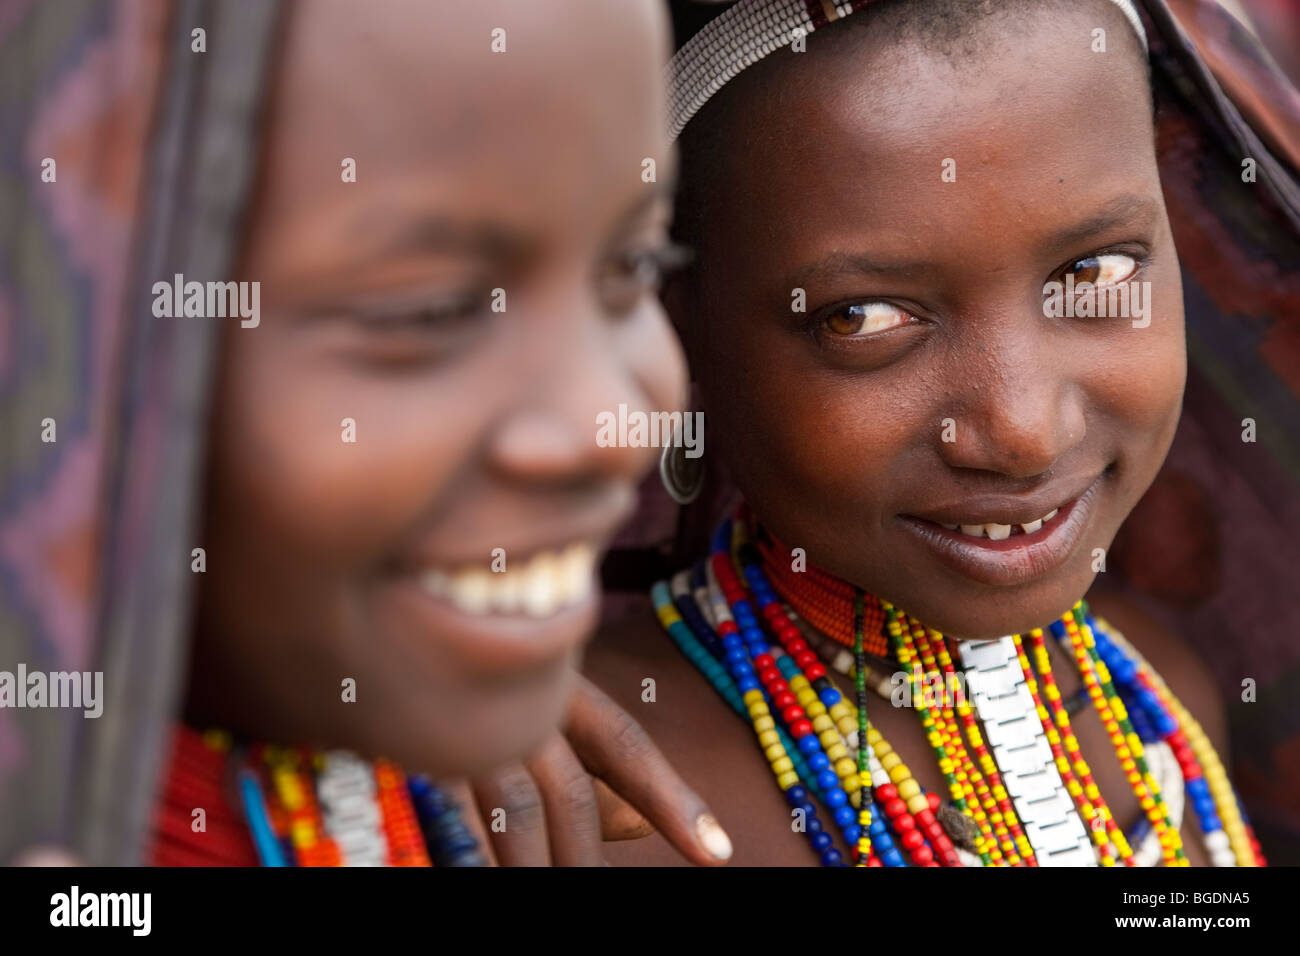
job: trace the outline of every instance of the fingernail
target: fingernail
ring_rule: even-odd
[[[728,860],[732,856],[733,850],[732,844],[728,836],[712,815],[706,813],[699,816],[696,822],[696,830],[697,838],[702,846],[715,858],[719,860]]]

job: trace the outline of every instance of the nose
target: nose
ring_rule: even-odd
[[[953,467],[980,470],[1018,478],[1033,477],[1047,472],[1063,455],[1083,441],[1086,430],[1083,387],[1071,374],[1069,355],[1040,332],[1026,336],[1022,325],[1015,335],[1002,335],[999,340],[985,338],[974,362],[967,361],[960,373],[952,378],[958,385],[954,402],[944,415],[952,421],[940,423],[940,455]]]
[[[590,307],[586,315],[566,324],[565,335],[556,335],[553,328],[528,363],[529,382],[517,390],[518,400],[498,421],[488,443],[489,464],[501,474],[520,482],[571,483],[618,480],[637,481],[651,468],[660,449],[629,442],[622,446],[598,439],[605,416],[618,415],[620,404],[631,410],[655,411],[675,396],[660,385],[684,379],[681,354],[672,341],[648,360],[635,335]],[[657,304],[648,319],[659,323],[668,337],[672,334]]]

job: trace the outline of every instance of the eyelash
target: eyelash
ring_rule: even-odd
[[[692,251],[686,246],[670,241],[666,241],[656,245],[633,251],[629,254],[624,256],[624,261],[630,258],[638,258],[642,261],[650,261],[661,275],[683,267],[688,264],[692,256]]]
[[[366,329],[387,333],[424,332],[447,323],[469,320],[487,310],[491,298],[490,293],[476,292],[429,303],[360,314],[356,316]]]
[[[869,340],[874,341],[882,340],[890,332],[918,324],[925,321],[913,311],[887,299],[861,299],[841,302],[814,313],[808,327],[808,332],[814,339],[822,340],[823,335],[837,345]],[[896,310],[907,318],[897,324],[866,333],[835,333],[827,328],[828,321],[838,315],[852,309],[859,308],[867,309],[874,306],[885,306]]]
[[[418,306],[394,308],[356,315],[365,328],[382,333],[425,332],[445,323],[470,320],[489,311],[492,293],[486,290],[478,290],[472,293],[447,298],[441,302],[427,303]],[[659,245],[627,250],[610,258],[606,267],[623,272],[612,277],[615,281],[628,280],[636,284],[633,290],[637,298],[646,292],[654,292],[667,276],[690,261],[692,253],[687,247],[671,242],[665,242]],[[597,278],[610,278],[607,272]]]
[[[887,299],[861,299],[835,304],[814,314],[809,329],[813,335],[827,334],[840,343],[853,341],[878,340],[891,330],[907,327],[924,320],[913,312]],[[826,329],[827,321],[848,310],[873,306],[890,306],[907,317],[904,321],[868,333],[838,333],[830,332]],[[1134,263],[1132,270],[1123,278],[1105,285],[1119,285],[1133,281],[1146,269],[1150,259],[1149,250],[1131,245],[1122,245],[1103,248],[1069,260],[1052,273],[1052,280],[1064,281],[1064,276],[1072,267],[1087,261],[1118,255],[1131,259]]]
[[[645,294],[657,292],[668,275],[688,264],[692,256],[691,249],[670,241],[664,241],[653,245],[627,249],[614,255],[597,272],[597,282],[607,306],[616,314],[628,312]]]
[[[1133,269],[1122,279],[1106,284],[1107,286],[1123,284],[1134,280],[1149,265],[1150,255],[1148,248],[1131,245],[1121,245],[1103,248],[1071,259],[1058,268],[1051,276],[1051,280],[1063,281],[1065,273],[1072,267],[1084,261],[1118,255],[1131,259],[1134,263]]]

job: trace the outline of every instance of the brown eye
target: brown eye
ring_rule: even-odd
[[[911,317],[909,313],[887,302],[870,302],[846,306],[828,316],[823,320],[826,328],[835,335],[861,337],[906,323]]]
[[[1109,286],[1125,281],[1136,271],[1138,263],[1132,257],[1122,254],[1113,253],[1087,257],[1077,260],[1065,270],[1066,274],[1072,274],[1076,285],[1086,282],[1098,286]]]

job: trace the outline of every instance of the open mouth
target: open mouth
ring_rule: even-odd
[[[590,601],[595,591],[595,570],[600,551],[596,542],[579,541],[557,550],[539,551],[520,562],[510,561],[499,571],[480,563],[456,569],[427,569],[419,574],[419,586],[433,597],[447,600],[463,613],[475,616],[498,615],[521,615],[532,618],[547,618],[562,610]]]
[[[410,647],[414,660],[495,680],[554,679],[559,667],[572,659],[595,628],[600,612],[599,565],[613,536],[636,504],[636,488],[620,481],[591,496],[584,492],[581,501],[554,499],[554,506],[531,508],[493,530],[468,520],[468,512],[458,512],[458,524],[441,525],[436,535],[427,530],[387,564],[377,587],[376,614],[381,625]]]
[[[500,677],[552,668],[577,650],[594,629],[600,608],[596,569],[603,552],[602,542],[582,540],[521,556],[509,555],[504,570],[492,571],[490,560],[446,567],[424,565],[390,579],[385,606],[393,610],[392,625],[423,651],[438,645],[463,667]]]
[[[994,541],[1003,540],[1015,535],[1027,535],[1035,533],[1059,514],[1060,508],[1055,508],[1040,518],[1024,523],[1003,524],[997,523],[980,523],[942,524],[941,526],[949,530],[957,531],[969,537],[978,538],[984,537]]]
[[[1011,504],[1004,508],[990,508],[983,514],[942,516],[959,520],[940,521],[909,515],[899,515],[903,528],[944,564],[968,578],[989,586],[1010,586],[1024,584],[1063,565],[1075,551],[1089,524],[1093,502],[1105,476],[1103,471],[1084,492],[1034,516],[1034,509]]]

